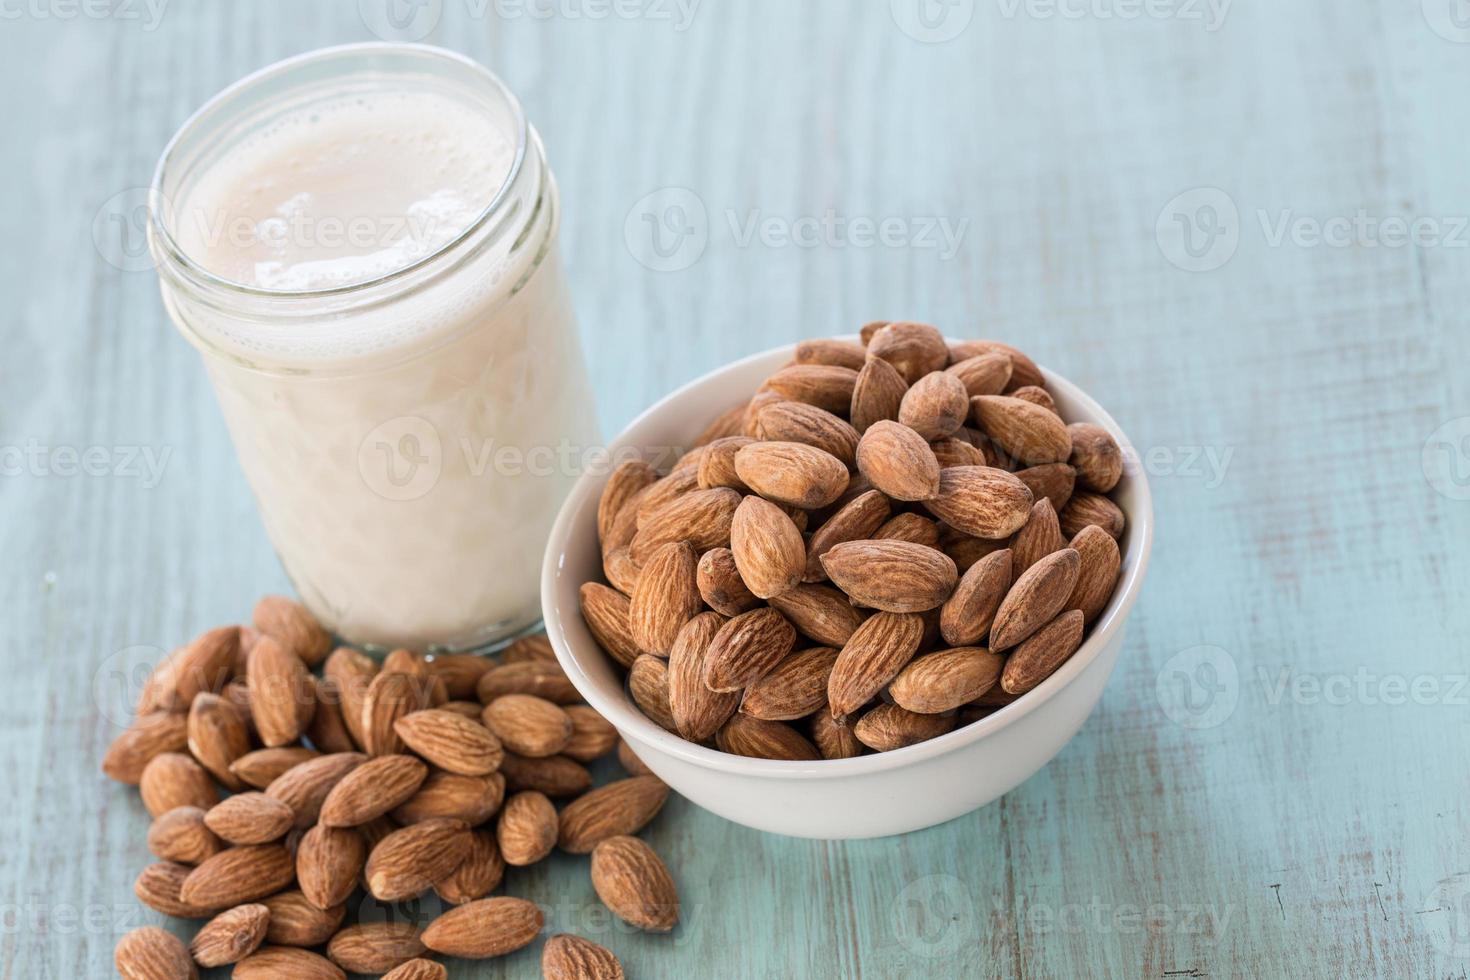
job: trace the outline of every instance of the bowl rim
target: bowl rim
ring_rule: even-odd
[[[577,516],[593,495],[600,497],[608,472],[586,472],[578,479],[561,507],[551,532],[542,565],[541,590],[545,628],[561,666],[586,701],[626,737],[701,768],[724,773],[780,779],[842,779],[881,772],[943,756],[988,737],[1041,707],[1087,669],[1121,630],[1138,597],[1152,555],[1153,511],[1150,486],[1134,446],[1110,414],[1076,384],[1038,364],[1045,380],[1113,436],[1124,453],[1125,471],[1135,498],[1132,508],[1125,511],[1130,525],[1129,550],[1122,555],[1125,576],[1079,649],[1055,672],[1034,689],[983,718],[935,738],[902,748],[850,758],[801,761],[759,759],[721,752],[687,740],[656,725],[633,706],[604,696],[579,662],[554,601],[565,548]],[[796,343],[770,348],[724,364],[674,389],[638,415],[607,446],[614,458],[621,447],[637,445],[627,435],[664,411],[668,404],[689,392],[749,367],[756,362],[795,353]],[[946,337],[948,344],[968,342]],[[856,334],[833,339],[857,340]],[[608,655],[596,646],[598,656]]]

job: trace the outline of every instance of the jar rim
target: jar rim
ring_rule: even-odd
[[[400,280],[409,279],[482,232],[512,194],[522,170],[530,143],[529,126],[518,98],[494,72],[473,59],[444,47],[417,43],[365,42],[316,48],[269,64],[240,78],[215,94],[184,120],[167,143],[155,167],[148,193],[149,228],[158,247],[176,271],[193,284],[228,294],[272,300],[299,298],[309,300],[350,296],[379,289]],[[163,188],[182,143],[227,106],[229,102],[257,86],[313,64],[338,58],[375,55],[412,56],[453,64],[484,81],[503,99],[512,119],[515,148],[511,166],[489,202],[461,232],[429,252],[400,267],[362,281],[311,289],[275,289],[232,280],[209,270],[185,252],[170,229],[167,212],[171,207]]]

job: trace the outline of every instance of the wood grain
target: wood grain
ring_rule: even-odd
[[[650,2],[636,18],[528,14],[525,7],[446,0],[430,39],[482,59],[505,77],[542,133],[564,197],[562,239],[607,435],[674,386],[739,355],[886,316],[929,320],[951,333],[1009,340],[1094,393],[1146,453],[1158,510],[1156,561],[1117,672],[1095,716],[1047,769],[994,805],[939,828],[891,840],[829,844],[763,836],[673,800],[647,834],[677,875],[687,919],[671,938],[617,930],[595,902],[584,860],[565,855],[509,878],[505,891],[549,905],[548,929],[578,932],[614,949],[634,976],[790,976],[1462,976],[1470,943],[1470,819],[1464,774],[1470,523],[1470,422],[1439,436],[1429,454],[1460,469],[1428,480],[1420,463],[1432,432],[1470,414],[1470,254],[1449,228],[1470,210],[1470,174],[1463,165],[1470,49],[1435,33],[1420,3],[1234,3],[1217,31],[1191,17],[1038,16],[1040,5],[962,1],[945,8],[970,22],[942,44],[907,36],[886,3],[703,0],[684,30]],[[207,96],[252,68],[318,45],[372,39],[353,3],[168,4],[155,28],[120,17],[60,19],[46,2],[0,25],[6,131],[0,158],[13,190],[1,212],[5,355],[0,361],[0,587],[7,630],[0,757],[8,797],[0,813],[0,978],[107,976],[117,936],[157,917],[133,900],[130,882],[146,861],[142,804],[98,773],[130,669],[208,626],[245,617],[256,595],[288,587],[262,532],[198,358],[165,321],[154,274],[107,262],[141,247],[136,198],[169,134]],[[1227,263],[1204,273],[1176,268],[1155,236],[1161,212],[1177,194],[1214,187],[1236,206],[1238,245]],[[708,218],[703,252],[684,268],[658,272],[637,262],[640,198],[667,187],[687,188]],[[1436,219],[1446,240],[1418,246],[1271,244],[1282,216],[1320,220],[1358,214]],[[452,964],[452,977],[532,976],[540,944],[499,962]],[[898,218],[904,245],[860,244],[851,222]],[[103,447],[107,475],[70,475],[63,448]],[[941,219],[963,230],[952,256],[913,237]],[[1428,678],[1438,693],[1390,704],[1392,678]],[[830,213],[845,227],[813,245],[781,244]],[[135,474],[143,450],[167,462],[156,482]]]

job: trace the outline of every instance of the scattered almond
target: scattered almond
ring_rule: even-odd
[[[662,807],[668,795],[668,787],[655,776],[635,776],[609,783],[585,794],[566,806],[560,813],[559,846],[569,853],[589,853],[600,841],[613,836],[635,833],[648,823]]]
[[[269,918],[269,908],[260,904],[244,904],[223,912],[204,925],[190,943],[189,951],[197,965],[209,968],[233,964],[254,952],[265,940]]]
[[[733,616],[759,605],[760,601],[750,590],[741,577],[732,551],[728,548],[715,548],[705,553],[700,559],[697,569],[696,581],[702,599],[711,608],[725,616]]]
[[[346,976],[341,969],[322,956],[305,949],[281,946],[267,946],[238,962],[231,973],[232,980],[328,980],[346,980]]]
[[[473,901],[444,912],[425,929],[421,939],[428,948],[446,955],[474,959],[484,959],[512,952],[534,942],[545,921],[541,910],[532,902],[512,897],[496,897]]]
[[[517,866],[529,866],[546,857],[556,845],[559,831],[558,814],[550,799],[537,791],[523,791],[507,799],[499,817],[496,830],[496,838],[500,853],[506,864]]]
[[[310,904],[321,910],[327,910],[347,902],[365,865],[367,850],[363,836],[354,828],[336,828],[318,824],[305,833],[296,852],[296,872],[301,892]]]
[[[612,952],[597,944],[577,936],[561,933],[549,938],[544,945],[541,960],[541,969],[544,980],[624,980],[625,975],[620,962]]]
[[[327,957],[348,973],[366,973],[381,974],[423,954],[427,949],[420,937],[421,930],[410,922],[366,922],[346,927],[333,936],[327,947]]]
[[[848,486],[848,470],[839,459],[820,449],[797,442],[759,442],[744,446],[735,456],[735,466],[740,478],[755,491],[769,500],[808,509],[823,507],[837,499]]]
[[[934,515],[961,532],[980,538],[1004,539],[1018,530],[1028,521],[1033,500],[1031,493],[1024,483],[1014,475],[993,467],[975,466],[957,466],[940,470],[938,492],[923,505]]]
[[[395,722],[395,731],[408,748],[442,770],[469,776],[487,775],[497,769],[504,752],[497,736],[483,725],[450,712],[439,710],[425,710],[406,715]]]
[[[264,844],[281,839],[293,827],[295,818],[294,812],[289,805],[262,792],[255,791],[235,794],[216,805],[205,814],[204,821],[208,828],[221,839],[235,845]]]
[[[197,980],[198,973],[186,947],[178,938],[160,928],[149,926],[132,930],[123,936],[114,951],[114,964],[123,980]]]
[[[463,821],[448,819],[430,819],[391,832],[373,848],[366,863],[365,877],[368,890],[375,898],[390,902],[413,898],[453,872],[469,853],[471,838],[468,827]]]
[[[673,879],[664,863],[647,843],[633,836],[619,835],[601,840],[592,851],[591,868],[592,883],[599,898],[618,917],[629,924],[648,931],[666,932],[672,929],[679,919],[679,901]]]

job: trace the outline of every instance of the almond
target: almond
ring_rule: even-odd
[[[388,755],[368,760],[345,775],[329,792],[320,809],[320,822],[327,827],[357,827],[387,813],[412,797],[427,777],[428,767],[420,759],[405,755]]]
[[[270,913],[267,929],[266,942],[274,945],[307,947],[323,944],[335,933],[345,917],[345,906],[338,905],[325,909],[318,909],[298,890],[291,890],[268,897],[262,901]]]
[[[1066,540],[1062,537],[1057,516],[1049,500],[1042,498],[1034,503],[1027,523],[1013,538],[1010,545],[1014,573],[1019,575],[1046,556],[1067,546]]]
[[[530,695],[512,694],[499,697],[486,706],[482,715],[485,726],[509,750],[526,757],[542,757],[558,754],[569,742],[572,732],[571,720],[559,706],[547,700]]]
[[[699,436],[695,442],[696,447],[706,445],[718,439],[739,433],[744,420],[748,403],[742,403],[727,410],[715,419]]]
[[[158,817],[178,806],[195,806],[208,811],[218,800],[218,792],[206,771],[188,755],[175,752],[166,752],[155,755],[143,770],[139,785],[143,802],[151,816]]]
[[[631,667],[640,652],[632,634],[631,603],[626,595],[597,582],[586,582],[579,593],[582,603],[582,617],[595,640],[607,654],[624,667]]]
[[[794,728],[784,722],[764,720],[740,713],[731,717],[716,735],[716,744],[721,752],[753,758],[789,761],[811,761],[821,757],[817,749]]]
[[[1045,381],[1040,370],[1032,360],[1017,348],[997,341],[983,340],[961,342],[951,349],[951,360],[958,362],[972,357],[995,353],[1003,353],[1010,358],[1012,365],[1011,376],[1008,389],[1029,385],[1041,386]]]
[[[219,692],[229,680],[239,648],[240,632],[239,627],[229,626],[206,631],[159,663],[144,682],[135,714],[142,716],[159,710],[175,712],[186,712],[199,692]]]
[[[863,616],[840,591],[828,586],[812,584],[800,586],[771,600],[771,605],[785,616],[801,634],[823,645],[838,647],[845,644],[863,620]]]
[[[389,652],[382,665],[382,673],[401,673],[413,677],[417,693],[417,699],[421,708],[437,707],[448,700],[448,693],[443,681],[431,672],[424,657],[408,649],[400,649]]]
[[[921,655],[910,662],[890,684],[889,692],[895,703],[908,711],[923,714],[938,714],[950,711],[974,700],[997,683],[1006,659],[981,647],[958,647]]]
[[[402,753],[404,745],[394,726],[400,718],[427,706],[427,692],[420,679],[411,674],[385,670],[374,676],[361,703],[363,748],[370,756],[382,756]]]
[[[296,815],[295,828],[303,830],[316,823],[323,803],[331,789],[350,772],[368,759],[360,753],[337,753],[307,760],[289,769],[268,785],[265,793],[290,805]]]
[[[615,468],[604,485],[599,501],[597,516],[598,537],[605,551],[609,548],[614,523],[619,514],[638,493],[654,483],[658,478],[652,467],[642,460],[627,460]]]
[[[798,584],[806,566],[806,544],[799,529],[779,507],[759,497],[749,495],[741,501],[735,513],[730,532],[730,547],[741,578],[755,596],[765,599],[784,593]]]
[[[644,568],[629,607],[630,634],[641,651],[665,658],[681,626],[701,610],[702,604],[697,582],[697,556],[694,548],[688,542],[669,542],[655,551]]]
[[[444,682],[447,698],[451,700],[467,700],[475,697],[478,685],[483,676],[496,665],[493,659],[477,654],[433,654],[426,658],[425,665],[430,673]],[[545,654],[538,653],[529,659],[544,659],[555,663],[555,655],[545,634],[537,634],[533,636],[520,638],[502,653],[502,662],[509,663],[520,660],[517,656],[533,649],[540,651],[544,646]]]
[[[1033,689],[1048,677],[1077,650],[1081,643],[1083,632],[1083,613],[1074,609],[1059,615],[1038,630],[1013,651],[1007,658],[1000,685],[1007,693],[1021,694]]]
[[[844,367],[854,370],[860,370],[866,361],[866,352],[862,345],[847,341],[832,339],[818,339],[798,342],[793,360],[799,364],[822,364]]]
[[[855,711],[872,698],[907,665],[919,648],[924,632],[924,619],[916,615],[880,611],[865,621],[842,648],[829,677],[828,686],[829,711],[836,716],[846,715]]]
[[[195,962],[207,968],[233,964],[254,952],[265,940],[270,910],[262,904],[245,904],[223,912],[204,925],[190,943],[189,950]]]
[[[870,358],[858,374],[854,388],[850,408],[850,420],[856,432],[863,433],[876,422],[897,419],[908,384],[898,370],[886,361],[878,358]]]
[[[1018,577],[997,611],[990,633],[990,648],[998,652],[1006,650],[1020,643],[1062,611],[1077,581],[1080,570],[1080,557],[1077,551],[1067,547],[1044,558]]]
[[[511,791],[534,789],[554,798],[577,795],[587,790],[592,784],[592,777],[586,767],[566,756],[553,756],[540,759],[524,758],[508,751],[502,763],[500,772],[504,775],[506,788]]]
[[[1033,500],[1025,484],[1012,474],[996,468],[977,466],[958,466],[940,470],[939,489],[933,498],[923,505],[937,517],[961,532],[980,538],[995,539],[1005,538],[1019,530],[1028,521]]]
[[[740,492],[726,486],[686,493],[660,510],[645,524],[640,525],[629,547],[631,559],[641,565],[647,563],[662,546],[671,542],[688,542],[698,552],[729,545],[732,519],[742,498]]]
[[[831,581],[862,605],[891,612],[916,612],[937,608],[950,596],[958,580],[955,562],[939,550],[899,540],[866,540],[846,542],[835,546],[820,559]]]
[[[627,678],[630,695],[645,715],[665,730],[674,731],[675,725],[670,699],[667,662],[660,658],[644,654],[634,663]]]
[[[223,845],[204,822],[205,810],[192,804],[173,808],[158,816],[150,826],[147,837],[148,850],[161,860],[181,864],[196,865],[222,849]]]
[[[335,680],[329,677],[313,678],[315,689],[314,699],[315,707],[311,721],[304,735],[313,745],[325,752],[340,752],[355,751],[358,747],[345,721],[342,711],[342,699]]]
[[[813,534],[806,546],[806,558],[802,580],[811,583],[825,579],[825,572],[821,565],[821,557],[835,545],[847,541],[869,538],[888,517],[891,511],[888,499],[879,490],[869,490],[855,497],[824,522]]]
[[[927,441],[949,436],[961,428],[969,414],[969,396],[962,381],[954,375],[941,371],[936,371],[920,378],[909,388],[901,402],[898,421],[912,429]]]
[[[740,703],[740,711],[754,718],[773,721],[795,720],[811,714],[826,704],[828,678],[838,655],[839,650],[829,647],[815,647],[791,653],[761,678],[746,688]]]
[[[214,910],[183,900],[182,895],[183,884],[194,869],[188,866],[167,861],[147,865],[134,881],[134,892],[137,898],[150,908],[165,915],[181,918],[199,919],[208,918]]]
[[[273,638],[284,648],[297,656],[309,669],[318,666],[332,650],[332,636],[304,606],[286,596],[270,595],[258,601],[253,611],[254,624],[259,633]]]
[[[187,723],[186,716],[165,711],[157,711],[136,717],[132,725],[115,738],[109,747],[102,763],[102,770],[111,779],[130,785],[138,784],[148,763],[160,753],[179,753],[187,747]]]
[[[382,980],[447,980],[448,975],[447,970],[443,965],[427,959],[417,958],[405,962],[382,976]]]
[[[893,704],[880,704],[861,717],[853,727],[855,737],[865,745],[880,752],[898,749],[945,734],[955,726],[954,716],[915,713]]]
[[[796,631],[780,612],[769,608],[759,608],[732,618],[717,631],[706,652],[704,660],[704,683],[712,692],[731,692],[739,690],[760,677],[790,652],[795,643]]]
[[[346,980],[344,972],[327,959],[305,949],[276,946],[269,946],[261,949],[236,964],[231,974],[232,980],[281,980],[286,977],[295,980]]]
[[[637,582],[641,572],[641,565],[633,560],[628,546],[610,550],[603,558],[603,566],[604,576],[613,587],[626,595],[636,590]]]
[[[875,320],[864,324],[860,329],[859,335],[861,344],[865,348],[870,344],[873,337],[877,331],[888,325],[892,321],[884,320]]]
[[[998,351],[977,355],[955,363],[946,369],[947,373],[957,378],[965,387],[968,397],[1003,394],[1010,381],[1012,373],[1012,358],[1004,352]]]
[[[500,854],[494,832],[487,828],[472,832],[470,849],[464,860],[449,876],[435,883],[435,891],[443,900],[452,904],[462,904],[485,897],[501,883],[505,872],[505,863]]]
[[[616,746],[618,738],[616,729],[593,709],[586,705],[569,705],[563,709],[571,720],[573,728],[572,737],[564,748],[562,754],[582,762],[590,762],[611,753]],[[679,644],[676,637],[676,649]]]
[[[324,666],[324,676],[332,681],[337,695],[340,699],[343,721],[358,748],[362,748],[365,743],[362,707],[372,681],[379,671],[377,663],[362,653],[348,648],[337,648],[328,658]]]
[[[629,775],[654,775],[653,771],[642,761],[625,741],[620,738],[617,753],[618,762]]]
[[[483,725],[450,712],[439,710],[425,710],[404,716],[395,723],[395,731],[410,749],[440,769],[464,775],[487,775],[498,768],[503,752],[499,739]]]
[[[541,967],[543,980],[624,980],[625,975],[621,964],[613,953],[601,946],[571,934],[562,933],[549,938],[543,948]]]
[[[1089,525],[1081,530],[1072,540],[1070,547],[1078,552],[1080,560],[1078,579],[1063,608],[1081,610],[1085,626],[1095,620],[1106,606],[1114,591],[1119,575],[1121,561],[1117,543],[1107,532],[1097,525]]]
[[[255,791],[236,794],[226,799],[207,811],[204,819],[208,828],[221,839],[235,845],[264,844],[281,839],[292,828],[295,818],[294,812],[289,805],[262,792]]]
[[[706,612],[695,617],[681,629],[671,651],[667,669],[668,702],[674,726],[683,738],[696,742],[707,741],[739,706],[739,694],[712,692],[704,683],[705,660],[712,641],[725,621],[718,613]]]
[[[1060,514],[1061,532],[1072,538],[1088,525],[1097,525],[1116,540],[1121,537],[1127,521],[1119,506],[1108,498],[1099,494],[1088,492],[1079,492],[1074,494],[1064,510]]]
[[[367,853],[366,843],[356,828],[336,828],[318,824],[307,831],[301,840],[296,853],[296,870],[300,891],[310,904],[321,910],[328,910],[345,902],[351,895],[365,864]]]
[[[748,489],[738,475],[734,466],[734,457],[741,448],[752,443],[754,439],[740,434],[719,439],[709,444],[700,462],[698,473],[699,486],[706,489],[729,488],[742,492]]]
[[[115,947],[114,964],[122,980],[197,980],[198,973],[188,951],[181,940],[160,928],[149,926],[135,929],[125,934]]]
[[[930,447],[942,469],[957,466],[986,466],[986,458],[983,452],[965,439],[952,437],[935,440]]]
[[[266,844],[230,848],[206,859],[185,878],[179,896],[188,904],[204,908],[226,908],[272,895],[290,886],[295,876],[294,859],[286,848],[276,844]]]
[[[483,777],[463,776],[451,773],[431,772],[415,795],[392,811],[391,817],[399,823],[405,825],[436,818],[458,818],[472,827],[487,821],[500,807],[506,786],[506,778],[499,772]]]
[[[759,412],[758,420],[761,437],[765,440],[801,443],[820,449],[836,458],[849,468],[854,466],[859,434],[851,424],[829,411],[797,401],[783,401],[765,407]]]
[[[685,494],[699,490],[697,466],[675,471],[661,478],[638,496],[634,513],[634,529],[640,529],[653,522],[662,511]],[[615,527],[613,547],[631,543],[631,536],[625,542]]]
[[[476,693],[482,703],[487,704],[506,694],[524,694],[536,696],[560,705],[578,703],[582,698],[555,659],[549,661],[539,660],[504,664],[494,667],[481,678]]]
[[[556,845],[559,829],[558,814],[550,799],[543,794],[533,791],[524,791],[507,798],[497,823],[496,838],[500,853],[506,864],[517,866],[529,866],[545,858]]]
[[[858,372],[848,367],[817,364],[795,364],[782,369],[766,380],[765,388],[788,400],[809,404],[833,413],[846,412],[850,404]]]
[[[1012,397],[1034,404],[1059,417],[1060,414],[1054,401],[1051,396],[1042,386],[1024,386],[1012,390],[1008,394]]]
[[[427,947],[445,955],[473,959],[484,959],[507,954],[530,944],[537,938],[544,922],[543,914],[535,904],[520,898],[496,897],[474,901],[444,912],[425,929],[422,939]]]
[[[980,559],[965,572],[954,592],[941,608],[940,629],[945,640],[955,646],[967,646],[977,643],[989,630],[996,614],[1012,583],[1012,554],[1007,548],[991,553]]]
[[[679,920],[679,903],[676,888],[666,866],[649,845],[636,837],[619,835],[601,841],[592,852],[591,876],[594,889],[601,900],[614,914],[629,924],[648,931],[668,932]]]
[[[1027,465],[1065,462],[1071,454],[1071,438],[1066,426],[1054,412],[1026,400],[1008,396],[977,396],[972,401],[974,417],[978,426],[1008,454]]]
[[[820,711],[811,718],[811,733],[813,742],[824,759],[852,758],[861,755],[864,747],[852,732],[852,728],[836,719],[828,712]]]
[[[1007,540],[994,540],[974,537],[941,522],[938,527],[940,541],[938,547],[953,559],[961,573],[966,572],[978,562],[996,551],[1006,550]]]
[[[413,898],[453,872],[469,853],[471,838],[468,827],[462,820],[434,819],[420,822],[390,833],[373,848],[366,863],[365,874],[367,889],[375,898],[389,902]]]
[[[775,441],[754,443],[740,449],[735,458],[736,470],[742,480],[755,491],[769,500],[806,509],[822,508],[837,499],[847,487],[849,476],[847,467],[837,458],[820,449],[797,442]]]
[[[636,833],[652,820],[667,799],[668,787],[655,776],[635,776],[612,782],[589,792],[570,803],[561,812],[558,844],[564,851],[576,854],[588,853],[601,841],[613,836]]]
[[[228,789],[236,791],[242,788],[241,782],[228,769],[235,760],[250,751],[250,736],[244,719],[233,705],[216,694],[202,692],[196,696],[188,714],[188,744],[191,755],[218,781]]]
[[[1014,475],[1031,490],[1033,498],[1047,497],[1059,516],[1071,498],[1075,487],[1076,470],[1067,463],[1050,463],[1018,470]]]
[[[774,391],[763,388],[747,403],[741,433],[750,439],[760,439],[759,413],[766,407],[786,400],[783,396]]]
[[[906,501],[929,500],[939,492],[941,471],[938,460],[923,437],[911,428],[898,422],[875,421],[864,433],[858,447],[857,462],[859,471],[890,498]]]
[[[427,950],[420,937],[420,930],[410,922],[365,922],[347,927],[333,936],[327,948],[327,957],[348,973],[366,973],[381,974],[423,954]]]
[[[269,636],[261,636],[253,649],[247,668],[253,719],[262,740],[268,748],[285,745],[297,741],[310,719],[310,711],[314,709],[314,687],[302,659]]]
[[[733,616],[759,605],[760,601],[749,589],[741,577],[732,551],[727,548],[716,548],[705,553],[700,559],[697,569],[696,581],[701,596],[705,603],[724,616]]]
[[[927,375],[945,368],[949,360],[949,349],[941,333],[932,326],[911,322],[894,322],[876,331],[867,346],[869,358],[879,358],[892,364],[910,385]]]
[[[869,536],[875,540],[898,540],[938,549],[940,540],[937,523],[918,514],[906,512],[894,516]]]

